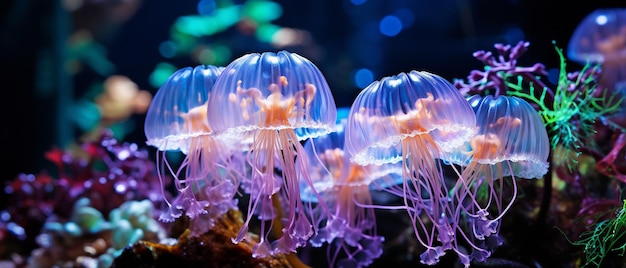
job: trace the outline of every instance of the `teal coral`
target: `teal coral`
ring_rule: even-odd
[[[98,267],[110,267],[114,259],[119,256],[125,247],[141,240],[158,242],[166,239],[166,232],[155,219],[152,202],[148,200],[138,201],[128,201],[118,208],[112,210],[109,215],[108,220],[96,209],[90,206],[90,201],[85,197],[76,202],[70,220],[65,222],[53,217],[44,225],[42,233],[37,238],[41,248],[35,250],[29,261],[29,267],[48,267],[65,263],[72,262],[79,264],[85,264],[89,263]],[[61,252],[56,252],[60,249],[68,249]]]
[[[140,201],[129,201],[125,203],[119,208],[112,210],[109,216],[109,220],[112,225],[113,230],[112,241],[112,245],[108,252],[113,258],[107,258],[109,267],[115,257],[119,256],[124,248],[141,240],[148,241],[162,241],[167,238],[165,231],[155,219],[154,214],[154,209],[151,201],[146,200]],[[103,260],[102,256],[100,259]]]

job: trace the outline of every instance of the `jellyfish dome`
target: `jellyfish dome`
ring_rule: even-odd
[[[146,143],[162,151],[174,151],[179,150],[186,154],[189,150],[191,138],[208,134],[212,131],[206,122],[206,107],[213,84],[224,68],[208,65],[199,65],[194,68],[188,67],[176,70],[159,89],[155,95],[147,111],[145,122],[145,134],[147,139]]]
[[[587,15],[578,25],[569,41],[567,54],[570,59],[581,64],[592,63],[601,63],[617,60],[623,62],[626,58],[626,8],[600,8]]]
[[[465,99],[452,84],[440,76],[424,71],[414,71],[387,77],[374,82],[361,91],[353,103],[347,125],[346,151],[353,156],[352,161],[363,165],[399,162],[402,158],[402,151],[401,140],[423,134],[430,136],[438,148],[432,148],[433,151],[450,151],[467,141],[475,132],[475,115]]]
[[[598,88],[605,88],[614,92],[622,92],[626,86],[626,8],[602,8],[594,11],[585,17],[578,25],[569,41],[567,54],[569,59],[584,65],[587,64],[601,64],[601,74],[598,83]]]
[[[333,195],[337,187],[363,187],[373,190],[379,190],[402,183],[402,169],[400,163],[394,163],[379,165],[359,165],[350,161],[350,156],[344,151],[345,127],[346,119],[339,121],[334,132],[328,134],[314,139],[307,140],[303,146],[308,157],[309,163],[308,168],[310,177],[313,184],[308,184],[304,181],[300,180],[301,198],[307,202],[318,202],[318,195],[322,196]]]
[[[210,125],[217,134],[226,134],[240,136],[253,130],[266,129],[278,130],[287,128],[294,129],[299,139],[303,140],[308,138],[320,136],[332,131],[336,116],[336,106],[329,87],[320,70],[309,60],[295,53],[281,51],[277,53],[269,52],[247,54],[231,62],[225,69],[215,85],[215,93],[209,102],[208,110]]]
[[[476,116],[479,129],[475,137],[471,140],[470,145],[472,149],[472,161],[485,165],[493,165],[499,163],[506,167],[502,169],[502,176],[513,176],[521,178],[541,178],[548,170],[548,158],[550,147],[546,129],[537,111],[527,102],[521,98],[510,96],[486,96],[477,102],[472,102],[476,110]]]

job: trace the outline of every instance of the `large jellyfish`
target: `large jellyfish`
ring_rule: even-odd
[[[454,238],[454,210],[450,207],[448,192],[441,161],[446,152],[450,151],[469,140],[476,130],[476,119],[471,107],[451,83],[439,76],[425,71],[413,71],[384,78],[369,85],[358,95],[351,108],[347,124],[345,150],[351,155],[354,163],[362,165],[396,163],[400,162],[402,167],[403,186],[401,191],[397,194],[402,196],[414,226],[415,233],[419,241],[426,249],[421,256],[421,261],[426,264],[435,264],[447,249],[456,249]]]
[[[316,192],[323,197],[324,204],[318,204],[327,206],[334,217],[318,217],[316,224],[320,230],[310,241],[313,246],[320,246],[328,242],[328,257],[329,267],[363,267],[369,265],[382,254],[382,247],[383,237],[377,235],[375,214],[370,189],[376,189],[378,185],[386,184],[401,173],[400,164],[372,165],[362,166],[350,162],[350,157],[343,151],[345,132],[345,119],[337,126],[337,131],[327,135],[307,141],[304,146],[310,160],[309,171]],[[309,184],[303,183],[301,189],[303,200],[313,203],[320,202]]]
[[[616,90],[626,90],[626,8],[600,8],[590,13],[580,22],[569,40],[567,54],[569,59],[584,65],[588,63],[597,64],[601,64],[602,69],[602,73],[599,81],[600,87],[606,88],[611,91]]]
[[[265,256],[269,254],[294,252],[296,248],[303,246],[315,231],[305,212],[300,196],[299,177],[311,183],[308,174],[308,160],[301,143],[302,140],[327,134],[334,128],[336,113],[336,106],[329,87],[320,70],[309,60],[297,54],[284,51],[276,53],[270,52],[246,54],[230,63],[217,80],[208,107],[209,123],[215,132],[221,136],[236,137],[241,143],[247,145],[247,160],[251,168],[251,174],[248,182],[242,182],[243,187],[250,195],[247,218],[238,236],[232,240],[238,242],[244,239],[252,216],[256,214],[261,221],[259,241],[253,250],[253,256]],[[279,238],[270,243],[270,228],[282,229],[274,234]],[[284,223],[284,229],[275,226]]]
[[[494,97],[473,95],[468,101],[475,111],[477,123],[479,129],[476,135],[459,151],[454,154],[456,162],[464,167],[454,191],[454,197],[456,205],[459,228],[471,229],[472,237],[464,237],[472,249],[472,253],[468,258],[484,261],[500,243],[498,235],[501,219],[514,202],[517,194],[516,178],[540,178],[547,172],[548,166],[549,144],[547,132],[538,113],[529,103],[517,97],[503,96]]]
[[[194,68],[187,67],[180,69],[173,73],[157,92],[148,109],[145,122],[145,133],[148,144],[157,148],[157,169],[162,181],[167,174],[174,176],[174,184],[179,194],[171,204],[167,199],[168,211],[159,216],[162,221],[172,221],[184,213],[193,220],[202,214],[209,214],[210,219],[207,228],[212,227],[212,220],[230,208],[236,207],[233,198],[238,184],[237,181],[216,171],[220,167],[225,168],[228,161],[228,153],[230,149],[226,147],[224,142],[215,140],[211,130],[207,123],[207,105],[212,86],[224,68],[208,65],[199,65]],[[185,155],[181,164],[176,168],[166,155],[166,151],[180,151]]]

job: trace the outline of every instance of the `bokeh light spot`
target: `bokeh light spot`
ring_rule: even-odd
[[[341,123],[341,120],[346,119],[348,118],[350,111],[351,107],[337,107],[337,115],[336,123]]]
[[[174,73],[178,68],[177,68],[171,64],[163,62],[159,63],[158,63],[153,71],[150,75],[149,79],[150,83],[153,87],[158,88],[168,79],[170,75]]]
[[[212,48],[214,58],[212,63],[204,63],[206,64],[210,64],[218,66],[224,66],[228,64],[231,59],[231,55],[232,53],[229,46],[222,44],[215,44]]]
[[[217,5],[215,1],[213,0],[200,0],[198,3],[197,8],[198,14],[205,16],[213,15],[216,9]]]
[[[256,33],[257,40],[268,43],[272,42],[273,37],[281,28],[281,27],[271,24],[268,23],[264,24],[258,26]]]
[[[214,52],[211,48],[202,48],[198,54],[198,60],[201,64],[208,65],[213,63],[214,61],[215,63],[215,56],[216,56]]]
[[[282,6],[276,3],[268,1],[256,0],[246,2],[244,9],[243,15],[250,18],[254,21],[258,23],[262,23],[271,21],[280,18],[282,15]]]
[[[386,16],[380,21],[379,25],[379,29],[381,33],[387,36],[394,36],[398,34],[402,29],[403,26],[401,21],[398,17],[391,15],[387,15],[389,16]]]
[[[415,20],[415,16],[413,11],[409,9],[405,8],[400,8],[394,14],[401,22],[402,24],[402,28],[405,29],[411,26]]]
[[[202,16],[192,15],[179,17],[175,22],[173,26],[173,29],[178,32],[193,36],[198,37],[211,35],[222,31],[238,22],[241,12],[239,6],[231,6],[217,9],[212,16]]]
[[[175,56],[176,52],[176,44],[172,41],[168,40],[163,42],[159,45],[159,51],[162,56],[166,58],[171,58]]]
[[[605,25],[608,21],[608,19],[606,15],[601,15],[596,17],[596,20],[595,20],[598,25]]]
[[[357,5],[357,6],[360,5],[364,4],[366,1],[367,0],[351,0],[352,4]]]
[[[355,72],[354,78],[354,82],[357,87],[360,88],[364,88],[373,82],[374,77],[372,71],[366,68],[361,68]]]
[[[513,44],[525,39],[524,32],[518,27],[512,27],[507,29],[506,29],[503,34],[504,39],[510,44]]]

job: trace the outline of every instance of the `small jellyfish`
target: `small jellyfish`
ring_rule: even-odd
[[[567,53],[569,59],[584,65],[588,63],[601,65],[602,71],[599,83],[602,88],[606,88],[610,90],[626,90],[626,8],[600,8],[590,13],[579,23],[569,41]]]
[[[207,105],[212,87],[223,68],[209,65],[199,65],[194,68],[187,67],[180,69],[173,73],[157,92],[147,111],[145,126],[146,143],[157,148],[157,170],[162,181],[168,170],[174,179],[174,184],[179,194],[172,203],[165,201],[169,208],[167,212],[163,213],[159,218],[163,221],[172,221],[176,218],[181,216],[183,211],[189,217],[193,219],[200,215],[209,213],[208,207],[215,209],[220,206],[233,207],[234,201],[225,198],[220,205],[210,193],[211,189],[236,188],[237,182],[215,172],[219,166],[225,167],[229,149],[220,141],[215,140],[207,121]],[[176,169],[167,156],[166,151],[178,151],[184,153],[184,158],[181,164]],[[212,199],[211,201],[205,200],[198,200],[198,196]],[[224,184],[230,184],[236,187],[229,187]]]
[[[346,140],[345,148],[354,163],[362,165],[397,163],[401,163],[402,173],[402,189],[395,193],[404,199],[405,205],[413,223],[416,236],[426,250],[421,256],[421,261],[426,264],[435,264],[447,249],[454,249],[454,227],[451,222],[454,216],[454,210],[449,206],[448,189],[443,172],[442,161],[446,152],[451,151],[470,139],[476,130],[476,119],[471,107],[451,83],[439,76],[425,71],[412,71],[384,78],[371,84],[361,91],[352,105],[346,128]]]
[[[363,267],[369,265],[382,254],[382,244],[385,238],[377,235],[375,214],[370,189],[375,188],[379,181],[388,181],[401,172],[399,165],[371,165],[363,166],[350,162],[350,158],[343,149],[345,134],[344,130],[346,119],[337,126],[337,131],[324,136],[307,141],[304,146],[306,152],[309,156],[309,170],[315,191],[324,198],[321,204],[310,185],[302,182],[301,189],[303,200],[318,205],[314,210],[318,209],[324,205],[334,217],[317,217],[318,222],[314,223],[319,229],[318,234],[311,238],[310,243],[317,248],[327,242],[329,267]],[[312,212],[314,214],[325,214]]]
[[[459,228],[463,228],[463,223],[468,223],[473,236],[468,236],[462,232],[465,239],[471,245],[473,252],[468,258],[483,262],[500,243],[498,235],[501,219],[511,206],[516,198],[517,192],[516,178],[524,178],[529,179],[540,178],[547,172],[548,166],[547,161],[550,147],[546,130],[539,115],[531,105],[519,97],[501,96],[495,97],[474,95],[467,100],[475,111],[478,128],[477,134],[456,154],[466,154],[465,160],[461,163],[463,170],[454,190],[454,197],[458,214],[456,222],[460,224]],[[468,259],[466,266],[470,264]],[[510,191],[506,187],[511,187]]]
[[[309,60],[297,54],[283,51],[277,53],[269,52],[247,54],[235,60],[228,65],[217,80],[208,107],[209,123],[216,135],[237,138],[240,144],[246,146],[246,160],[251,170],[248,180],[241,182],[246,192],[250,194],[247,217],[243,227],[233,241],[237,243],[244,239],[252,216],[256,214],[261,221],[259,241],[253,250],[253,256],[266,256],[270,254],[294,252],[296,248],[304,246],[315,231],[305,212],[300,196],[299,177],[311,183],[308,173],[307,160],[301,141],[330,133],[335,126],[336,108],[329,86],[320,70]],[[274,235],[279,238],[270,243],[270,229],[284,222],[284,227]],[[285,218],[276,219],[279,215]]]

